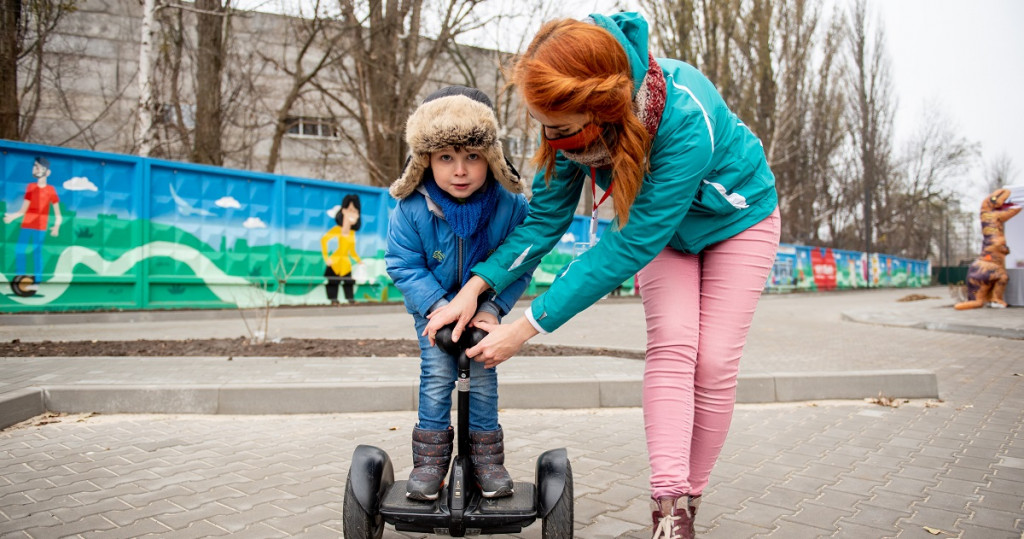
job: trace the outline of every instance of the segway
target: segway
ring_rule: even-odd
[[[396,531],[424,533],[462,537],[469,535],[508,534],[518,533],[538,519],[542,519],[542,536],[547,539],[573,538],[573,479],[566,448],[547,450],[537,460],[536,483],[514,482],[514,495],[500,498],[483,498],[474,478],[469,452],[469,407],[470,361],[465,352],[487,335],[485,331],[470,327],[459,342],[451,342],[452,325],[439,330],[434,339],[442,349],[458,358],[457,399],[457,448],[448,479],[436,500],[423,501],[406,498],[406,480],[395,481],[392,464],[386,452],[374,446],[359,445],[354,451],[347,479],[343,508],[343,530],[345,539],[382,538],[385,523],[392,525]]]
[[[33,276],[25,275],[16,275],[10,282],[11,289],[14,294],[20,297],[30,297],[35,295],[36,291],[28,288],[29,285],[35,284]]]

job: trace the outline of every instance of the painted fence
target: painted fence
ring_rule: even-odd
[[[821,291],[875,287],[918,287],[930,285],[931,280],[931,262],[874,253],[867,255],[863,252],[808,246],[781,244],[767,285],[769,291],[777,292],[796,291]]]
[[[0,312],[134,309],[221,308],[327,304],[324,256],[337,250],[338,213],[345,196],[358,196],[361,227],[354,234],[356,252],[361,263],[352,270],[354,301],[394,301],[401,298],[384,269],[387,218],[395,203],[384,189],[137,157],[0,141],[0,271]],[[807,247],[783,246],[768,284],[772,290],[815,290],[869,286],[919,286],[928,282],[927,262]],[[588,218],[577,217],[554,251],[543,258],[527,293],[538,293],[549,285],[560,268],[571,260],[573,243],[586,237]],[[631,294],[631,280],[622,287]],[[609,224],[602,221],[599,232]]]

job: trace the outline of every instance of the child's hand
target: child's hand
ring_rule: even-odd
[[[470,327],[480,327],[477,323],[482,322],[486,324],[497,325],[498,321],[497,317],[491,313],[482,311],[477,313],[473,318],[469,324]]]
[[[476,296],[460,291],[451,302],[427,315],[429,322],[424,330],[423,335],[428,337],[431,345],[435,344],[434,336],[439,329],[453,322],[457,323],[452,334],[452,340],[456,343],[463,332],[466,326],[471,320],[477,308]]]
[[[489,288],[486,282],[478,276],[473,275],[452,301],[446,305],[430,313],[426,316],[429,321],[422,335],[427,336],[432,346],[436,343],[434,337],[438,330],[452,322],[457,323],[452,333],[452,341],[456,343],[464,331],[466,326],[474,316],[477,311],[477,297]]]

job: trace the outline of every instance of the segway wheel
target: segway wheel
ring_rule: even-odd
[[[20,297],[30,297],[36,294],[36,291],[27,289],[28,286],[34,283],[34,277],[27,275],[16,275],[10,282],[11,288],[14,294]]]
[[[347,539],[379,539],[383,536],[384,526],[383,518],[380,514],[372,515],[368,514],[358,502],[352,486],[351,480],[347,480],[343,506],[343,536]]]
[[[571,467],[567,461],[565,485],[558,500],[549,513],[542,521],[542,538],[547,539],[572,539],[574,514],[573,507],[573,481]]]

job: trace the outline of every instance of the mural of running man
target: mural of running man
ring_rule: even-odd
[[[58,237],[62,219],[58,196],[54,187],[47,183],[50,174],[49,161],[43,157],[36,157],[32,170],[36,181],[27,186],[23,204],[17,212],[4,215],[4,222],[9,224],[20,217],[24,217],[15,250],[16,260],[16,276],[26,276],[26,254],[28,247],[32,246],[34,253],[34,268],[33,281],[29,284],[21,284],[20,288],[26,292],[35,293],[42,281],[43,265],[43,245],[49,222],[50,208],[52,204],[55,218],[52,229],[50,229],[51,236]]]

